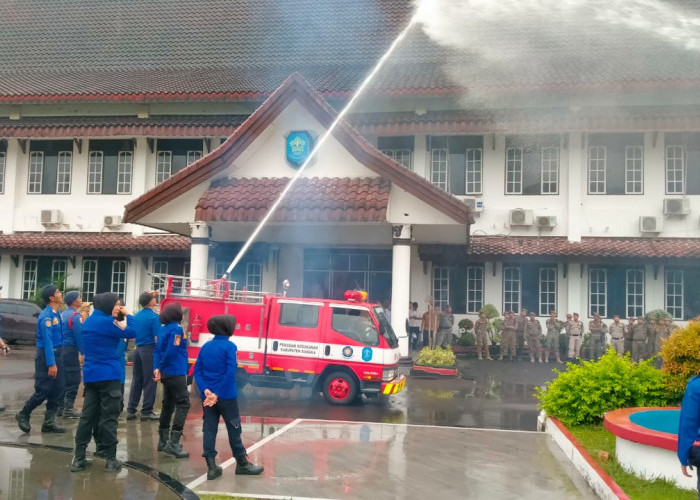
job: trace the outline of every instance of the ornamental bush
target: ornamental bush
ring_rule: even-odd
[[[700,321],[690,321],[686,327],[675,331],[669,338],[663,341],[660,354],[663,361],[662,369],[665,373],[667,386],[671,400],[677,402],[681,400],[687,383],[690,378],[700,374]]]
[[[566,425],[576,425],[600,422],[606,412],[620,408],[644,406],[666,406],[669,401],[667,396],[665,376],[661,371],[653,367],[649,361],[638,363],[632,362],[629,356],[620,357],[611,349],[597,361],[582,361],[581,364],[567,363],[566,371],[552,370],[558,374],[554,380],[547,382],[544,388],[538,387],[535,395],[540,401],[539,405],[548,415],[559,419]]]
[[[421,350],[415,363],[417,365],[421,366],[444,367],[452,367],[456,365],[456,357],[451,349],[444,349],[440,347],[436,347],[434,350],[426,347]]]
[[[474,323],[468,318],[464,318],[458,322],[458,327],[461,333],[469,331],[474,327]]]
[[[457,342],[459,345],[466,346],[471,346],[476,344],[476,338],[474,333],[470,331],[464,331],[460,336]]]

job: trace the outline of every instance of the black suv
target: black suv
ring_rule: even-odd
[[[35,341],[37,330],[37,319],[42,310],[38,305],[33,302],[19,299],[0,299],[0,334],[5,342],[12,343],[19,341]]]

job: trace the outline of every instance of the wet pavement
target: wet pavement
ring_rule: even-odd
[[[262,477],[236,476],[223,425],[217,439],[218,461],[227,467],[221,479],[205,481],[206,468],[201,455],[201,409],[194,395],[182,442],[192,457],[181,461],[156,451],[158,422],[126,421],[123,413],[120,421],[118,456],[130,464],[117,475],[104,473],[104,462],[97,458],[87,471],[73,475],[68,470],[77,420],[60,419],[69,431],[62,435],[42,435],[39,430],[44,411],[42,406],[32,415],[32,433],[25,435],[17,428],[14,416],[33,389],[33,348],[20,348],[0,360],[0,402],[8,408],[0,416],[0,498],[174,498],[209,491],[256,495],[280,495],[315,498],[425,498],[438,493],[441,498],[594,498],[547,435],[535,432],[537,405],[532,395],[534,388],[553,376],[550,366],[526,363],[478,362],[472,359],[460,360],[460,379],[427,379],[410,377],[405,391],[393,397],[369,400],[349,407],[331,407],[321,398],[300,390],[244,389],[240,404],[243,416],[243,438],[252,460],[266,467]]]

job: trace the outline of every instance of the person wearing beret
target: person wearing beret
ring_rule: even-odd
[[[82,304],[82,297],[79,291],[68,291],[63,298],[67,308],[62,314],[63,330],[64,334],[62,350],[64,369],[64,394],[58,410],[58,416],[73,418],[80,418],[80,413],[75,410],[74,405],[81,379],[81,369],[79,356],[83,353],[82,342],[82,317],[80,311]]]

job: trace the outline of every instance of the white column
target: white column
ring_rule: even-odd
[[[568,168],[566,174],[568,183],[561,185],[562,190],[562,194],[566,196],[567,202],[567,232],[568,240],[572,242],[580,242],[582,233],[582,212],[583,194],[587,188],[586,163],[585,158],[587,158],[586,139],[580,132],[571,132],[568,136]]]
[[[588,303],[587,298],[588,282],[587,269],[584,263],[573,263],[569,262],[567,272],[567,298],[566,309],[560,317],[568,313],[578,312],[582,322],[588,317],[588,311],[586,305]],[[581,273],[583,267],[583,277]]]
[[[191,245],[190,268],[190,276],[193,282],[193,288],[201,288],[196,280],[207,280],[209,241],[209,227],[207,222],[195,222],[190,224],[191,235],[192,241]]]
[[[408,336],[406,332],[405,325],[409,312],[411,259],[411,225],[398,225],[392,227],[393,235],[392,289],[391,312],[391,321],[392,327],[399,340],[400,356],[405,357],[409,356]]]

